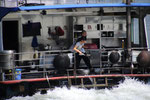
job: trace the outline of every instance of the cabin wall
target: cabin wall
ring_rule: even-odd
[[[67,41],[69,40],[70,42],[72,37],[73,38],[77,30],[74,30],[73,28],[75,24],[79,25],[83,25],[83,29],[87,31],[87,36],[88,40],[87,43],[93,43],[91,42],[95,39],[99,41],[100,38],[102,38],[101,44],[108,47],[111,46],[121,46],[121,43],[119,38],[126,38],[126,17],[108,16],[110,17],[102,16],[94,16],[99,10],[99,8],[93,8],[89,9],[85,8],[87,9],[76,9],[75,11],[69,12],[65,10],[59,9],[61,10],[46,10],[47,15],[46,13],[45,15],[41,14],[42,11],[23,11],[15,13],[11,13],[6,16],[2,19],[5,20],[9,20],[18,19],[19,21],[19,44],[20,42],[19,52],[32,52],[35,50],[34,49],[31,45],[33,37],[34,36],[23,37],[23,24],[25,24],[29,21],[34,23],[35,22],[40,22],[41,24],[41,30],[40,28],[41,33],[42,34],[37,36],[38,42],[38,44],[42,44],[44,47],[48,45],[46,44],[50,45],[51,48],[49,49],[55,50],[59,50],[63,47],[64,48],[68,48],[68,47],[73,44]],[[59,26],[63,29],[65,33],[64,35],[59,37],[61,41],[62,44],[58,45],[57,45],[55,40],[48,34],[48,28],[54,28],[55,26]],[[125,10],[125,8],[120,8],[119,10],[114,8],[107,8],[103,10],[106,12],[118,12],[121,10],[123,13]],[[114,32],[114,37],[101,37],[102,32],[109,32],[112,31]],[[24,55],[20,58],[24,59],[28,59],[28,60],[33,58],[33,55],[28,55],[26,56]],[[97,27],[98,24],[103,24],[103,29],[99,30]],[[70,21],[69,19],[72,15],[72,19]],[[120,26],[121,24],[121,30],[120,28],[119,24]],[[94,13],[93,12],[94,10],[96,12]],[[91,15],[92,13],[94,15],[93,16]],[[99,46],[99,43],[96,44]],[[68,24],[73,24],[71,25]]]
[[[66,26],[66,18],[61,16],[51,16],[47,15],[43,16],[39,15],[41,16],[31,15],[30,18],[27,14],[27,16],[22,15],[22,24],[28,23],[26,22],[29,20],[31,20],[31,22],[40,22],[41,24],[41,28],[42,26],[41,31],[41,36],[37,36],[39,44],[45,44],[43,45],[50,44],[53,48],[57,48],[57,47],[54,40],[53,40],[51,36],[48,35],[48,27],[52,27],[59,26],[65,31],[65,35],[64,36],[60,36],[60,38],[66,38],[66,30],[64,30],[64,26]],[[27,44],[28,44],[28,48],[29,46],[31,47],[30,43],[29,42],[27,43],[26,42],[28,39],[31,43],[33,37],[21,37],[23,38],[22,42]]]
[[[92,42],[89,40],[96,39],[100,39],[101,37],[101,43],[103,46],[110,47],[121,47],[121,42],[122,38],[126,38],[126,17],[124,16],[121,17],[117,16],[101,16],[103,17],[99,16],[85,16],[83,17],[76,17],[74,18],[75,22],[74,20],[74,25],[83,25],[83,29],[87,31],[87,37],[89,42],[87,43]],[[113,36],[112,37],[110,36],[102,36],[102,34],[109,33],[109,32],[113,32]],[[98,25],[103,25],[99,27],[101,27],[101,30],[98,29]],[[78,30],[76,31],[75,29],[75,32],[78,32]]]
[[[30,14],[23,13],[19,14],[10,14],[6,16],[3,20],[13,20],[14,18],[16,19],[20,19],[19,23],[20,23],[19,37],[20,42],[19,40],[20,47],[19,52],[33,52],[34,50],[32,46],[31,45],[33,37],[34,36],[23,37],[23,29],[22,25],[27,23],[28,21],[35,22],[40,22],[41,24],[41,33],[40,37],[39,35],[37,36],[38,44],[41,44],[45,46],[48,44],[50,45],[52,50],[60,49],[60,46],[55,44],[57,43],[55,41],[48,33],[48,27],[52,27],[59,26],[64,30],[65,34],[62,36],[60,36],[60,39],[66,39],[67,36],[66,33],[67,35],[66,31],[67,33],[66,27],[67,21],[67,17],[61,16],[54,16],[48,15],[34,14],[36,15]],[[23,54],[22,59],[28,59],[28,60],[33,58],[33,55],[28,55],[24,56]]]

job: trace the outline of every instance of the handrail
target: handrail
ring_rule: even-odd
[[[15,64],[16,65],[12,66],[12,72],[8,73],[7,72],[5,76],[9,75],[9,74],[14,76],[11,77],[15,77],[12,79],[15,79],[16,74],[15,73],[16,71],[14,70],[18,69],[22,69],[22,73],[21,73],[23,76],[23,73],[29,74],[32,73],[43,73],[43,76],[41,77],[46,77],[47,73],[48,73],[52,70],[54,71],[53,60],[56,55],[60,54],[60,52],[65,53],[73,53],[69,50],[53,50],[49,51],[45,51],[31,52],[14,53],[14,56],[18,56],[20,58],[18,59],[12,59]],[[115,67],[113,67],[113,68],[109,66],[105,67],[101,66],[100,70],[105,70],[110,69],[108,70],[121,69],[119,70],[125,69],[129,69],[130,71],[131,67],[130,66],[126,68],[126,67],[123,68],[119,66]],[[130,48],[133,50],[144,49],[148,49],[146,48]],[[34,58],[33,56],[36,52],[38,56],[39,57]],[[137,69],[135,66],[133,69],[132,67],[132,70]],[[100,64],[98,67],[93,67],[95,68],[99,68]],[[31,70],[31,72],[27,72],[29,71]],[[73,67],[70,68],[74,69]],[[68,68],[67,70],[69,71]],[[32,72],[35,71],[37,72]],[[73,64],[72,62],[71,64]],[[29,56],[26,56],[27,55]]]
[[[9,69],[10,71],[8,72],[4,71],[4,77],[6,77],[5,80],[9,80],[11,79],[7,76],[12,76],[11,80],[15,79],[15,78],[18,74],[16,70],[17,69],[21,69],[21,72],[19,74],[23,76],[25,74],[42,73],[43,73],[42,77],[45,78],[47,74],[48,73],[55,72],[55,69],[53,65],[53,59],[54,59],[56,55],[60,54],[60,52],[63,53],[71,53],[71,51],[69,50],[49,50],[51,51],[46,51],[30,52],[25,52],[13,53],[12,55],[14,56],[9,63],[14,62],[15,65],[10,66],[11,69]],[[34,58],[34,54],[38,55]],[[20,57],[17,59],[15,59],[15,57]],[[38,76],[36,77],[40,77],[42,76]]]

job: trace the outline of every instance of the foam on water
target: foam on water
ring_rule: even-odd
[[[146,84],[145,84],[142,82],[138,81],[134,79],[126,78],[124,82],[120,83],[117,87],[113,87],[112,89],[103,89],[99,90],[91,89],[90,90],[84,89],[80,89],[72,87],[69,89],[65,88],[67,87],[60,88],[56,88],[53,90],[49,90],[48,93],[43,95],[39,93],[36,93],[36,94],[32,96],[20,97],[14,97],[9,100],[150,100],[150,85]]]

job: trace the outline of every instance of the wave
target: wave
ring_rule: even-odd
[[[101,90],[93,89],[85,89],[72,87],[69,89],[65,87],[60,88],[56,87],[56,88],[52,90],[48,90],[47,93],[48,94],[40,94],[40,92],[39,92],[32,96],[20,97],[14,97],[8,100],[150,100],[150,94],[149,96],[150,90],[150,85],[140,81],[139,81],[135,79],[127,78],[122,82],[120,82],[120,84],[110,89],[99,89]]]

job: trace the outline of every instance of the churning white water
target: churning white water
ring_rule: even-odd
[[[112,89],[103,89],[99,90],[91,89],[89,90],[85,89],[81,89],[75,88],[73,87],[69,89],[65,87],[61,88],[55,88],[54,90],[50,90],[47,92],[48,93],[43,95],[39,93],[36,93],[36,94],[32,96],[20,97],[14,97],[9,100],[150,100],[150,85],[146,84],[145,84],[142,82],[138,81],[134,79],[126,78],[124,82],[120,83],[117,87],[113,87]]]

